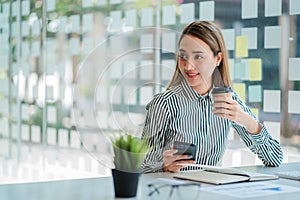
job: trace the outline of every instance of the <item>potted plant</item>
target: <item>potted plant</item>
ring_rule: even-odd
[[[141,165],[147,152],[148,148],[146,141],[136,137],[132,136],[128,134],[126,135],[122,135],[113,139],[112,140],[114,155],[114,163],[115,167],[112,171],[113,180],[114,182],[115,196],[118,197],[132,197],[136,196],[138,184],[139,177],[141,173]]]

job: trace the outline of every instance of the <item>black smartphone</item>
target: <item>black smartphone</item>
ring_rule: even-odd
[[[174,155],[189,155],[192,157],[189,159],[195,160],[196,158],[196,146],[194,144],[190,143],[183,142],[177,141],[175,141],[173,146],[176,151],[177,149],[177,151]]]

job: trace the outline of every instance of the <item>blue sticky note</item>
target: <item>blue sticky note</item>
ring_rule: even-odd
[[[235,63],[234,66],[234,79],[245,79],[246,75],[246,70],[245,63]]]
[[[262,86],[260,85],[252,85],[248,86],[248,98],[249,102],[261,102],[262,100]]]

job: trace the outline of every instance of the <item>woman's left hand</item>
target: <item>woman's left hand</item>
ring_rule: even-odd
[[[256,134],[260,132],[261,128],[260,124],[251,116],[243,110],[241,106],[238,103],[238,102],[227,96],[222,96],[218,97],[214,98],[213,108],[214,106],[213,113],[216,115],[233,121],[240,125],[245,127],[248,131],[249,133]]]

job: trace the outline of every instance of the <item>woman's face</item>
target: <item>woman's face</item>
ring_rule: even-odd
[[[197,92],[201,94],[206,94],[212,85],[212,75],[216,66],[221,62],[222,57],[222,53],[218,53],[215,57],[209,46],[199,38],[189,35],[184,35],[180,43],[179,48],[178,57],[179,55],[178,62],[178,66],[183,76],[191,87]]]

